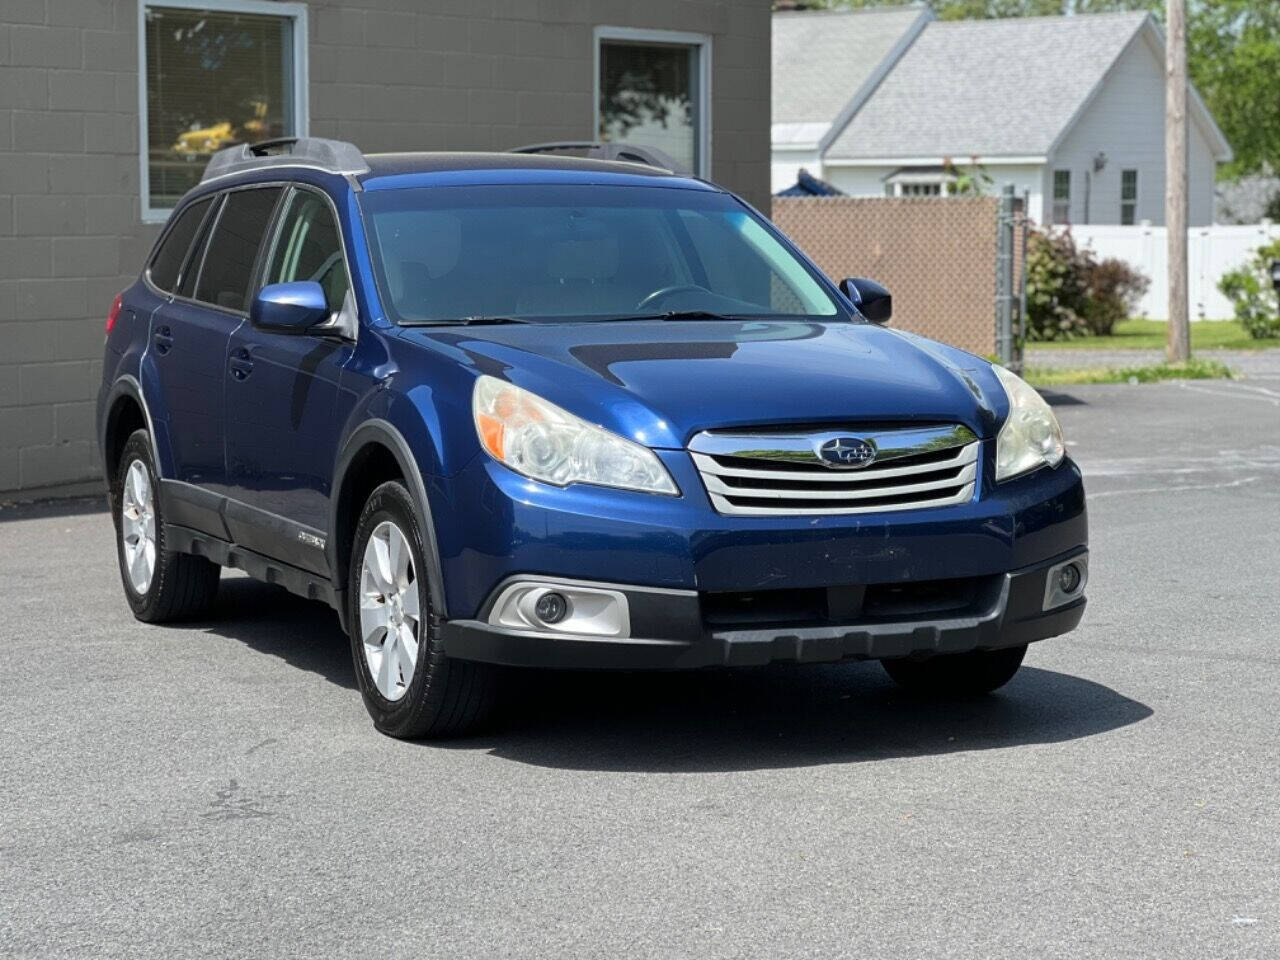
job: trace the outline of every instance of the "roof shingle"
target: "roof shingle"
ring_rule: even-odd
[[[1045,155],[1146,20],[1145,12],[1054,17],[942,22],[930,22],[826,153],[831,158],[874,158]]]
[[[772,124],[776,125],[802,125],[810,131],[828,127],[926,11],[921,5],[851,11],[780,12],[773,16],[772,49],[773,70],[772,93]]]

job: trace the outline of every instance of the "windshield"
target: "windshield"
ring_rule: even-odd
[[[738,317],[833,318],[843,315],[809,269],[741,204],[726,194],[684,189],[620,186],[505,185],[478,187],[435,187],[370,191],[361,197],[373,235],[372,250],[384,301],[392,320],[403,323],[445,322],[481,318],[505,318],[549,322],[606,320],[627,317],[704,314]]]

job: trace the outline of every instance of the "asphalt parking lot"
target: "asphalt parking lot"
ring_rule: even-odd
[[[215,620],[171,629],[134,622],[120,593],[109,517],[93,502],[0,511],[0,954],[27,957],[950,957],[1267,958],[1280,952],[1280,372],[1263,365],[1247,381],[1074,388],[1054,398],[1074,453],[1086,470],[1092,525],[1091,606],[1076,634],[1034,646],[1020,675],[1000,694],[972,704],[925,704],[898,694],[875,664],[675,675],[523,674],[517,721],[482,737],[442,745],[397,743],[374,732],[354,687],[348,647],[331,612],[228,574]]]

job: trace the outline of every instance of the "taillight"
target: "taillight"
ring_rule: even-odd
[[[112,303],[107,316],[105,330],[107,336],[111,333],[122,308],[122,294],[117,294]]]

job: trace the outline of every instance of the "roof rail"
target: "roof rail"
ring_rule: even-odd
[[[541,143],[513,148],[507,152],[525,154],[556,153],[574,151],[585,151],[587,156],[597,159],[639,163],[674,173],[686,173],[670,156],[655,148],[631,144],[594,141],[565,141]]]
[[[321,138],[301,137],[284,137],[228,147],[218,151],[211,157],[202,177],[203,182],[228,174],[278,166],[306,166],[317,167],[334,173],[358,175],[368,173],[370,169],[359,149],[349,142]]]

